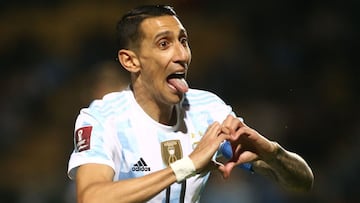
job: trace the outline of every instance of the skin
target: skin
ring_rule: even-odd
[[[231,135],[229,140],[231,143],[233,150],[233,158],[227,162],[224,166],[220,166],[219,169],[225,178],[229,177],[234,167],[240,164],[250,162],[253,164],[253,170],[257,173],[261,174],[270,178],[288,190],[299,191],[306,191],[312,188],[314,179],[312,171],[303,158],[296,154],[288,151],[284,149],[277,143],[269,140],[260,134],[255,130],[251,128],[237,118],[230,115],[222,123],[223,128],[227,129],[226,133]]]
[[[172,87],[167,80],[168,76],[176,72],[186,73],[191,60],[191,53],[188,45],[186,31],[178,19],[173,16],[163,16],[146,19],[142,22],[141,27],[145,37],[136,51],[126,50],[120,50],[117,55],[122,66],[132,74],[132,87],[136,100],[147,114],[160,123],[167,125],[173,125],[176,121],[174,110],[174,106],[181,101],[183,94]],[[209,126],[206,132],[197,146],[189,156],[195,165],[196,171],[200,172],[205,170],[216,169],[227,179],[236,165],[246,162],[254,162],[254,170],[272,178],[283,186],[299,190],[306,190],[311,187],[313,177],[310,169],[300,157],[284,150],[277,144],[268,140],[247,126],[236,118],[229,115],[222,124],[216,122]],[[114,171],[109,166],[98,164],[84,164],[77,169],[76,182],[78,202],[92,203],[107,202],[143,202],[150,199],[176,181],[176,177],[170,167],[139,178],[113,182]],[[215,167],[210,160],[224,139],[231,141],[235,156],[223,166]]]
[[[119,50],[119,57],[120,61],[125,68],[132,73],[132,84],[135,97],[136,100],[146,113],[150,115],[155,120],[163,124],[174,124],[168,121],[175,121],[172,119],[174,105],[181,101],[183,94],[170,86],[167,80],[168,76],[176,72],[182,72],[186,74],[191,60],[191,53],[188,44],[186,31],[178,19],[172,16],[162,16],[159,17],[147,19],[141,24],[144,31],[144,38],[141,44],[141,48],[135,52],[128,50]]]

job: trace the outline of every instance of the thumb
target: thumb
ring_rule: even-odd
[[[222,174],[223,178],[225,179],[229,178],[233,169],[236,165],[234,162],[229,162],[224,165],[222,166],[219,166],[219,169]]]

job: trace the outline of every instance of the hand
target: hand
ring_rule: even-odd
[[[195,149],[193,151],[189,156],[193,162],[195,166],[197,172],[202,172],[205,168],[208,169],[209,168],[209,164],[212,163],[211,160],[213,156],[218,149],[220,145],[220,143],[226,139],[230,139],[230,133],[223,133],[221,126],[218,122],[214,122],[214,123],[210,125],[200,141],[197,145]]]
[[[228,178],[233,168],[238,165],[243,163],[256,161],[257,159],[267,160],[272,158],[276,149],[276,144],[261,135],[253,129],[249,127],[239,119],[231,115],[229,115],[222,124],[223,127],[230,129],[230,136],[229,140],[231,144],[233,152],[233,157],[223,166],[219,167],[219,169],[222,173],[224,178]]]

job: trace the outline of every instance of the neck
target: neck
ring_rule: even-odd
[[[146,113],[154,120],[162,124],[172,126],[170,125],[175,125],[177,120],[176,107],[175,105],[170,105],[163,103],[158,100],[149,97],[149,95],[144,92],[140,90],[136,90],[136,91],[132,88],[131,88],[134,94],[135,99],[139,105],[144,111]]]

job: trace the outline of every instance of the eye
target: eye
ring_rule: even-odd
[[[183,37],[181,38],[180,39],[180,43],[184,46],[188,46],[188,41],[187,37]]]
[[[166,40],[163,40],[159,42],[158,45],[161,49],[164,49],[168,47],[170,43]]]

